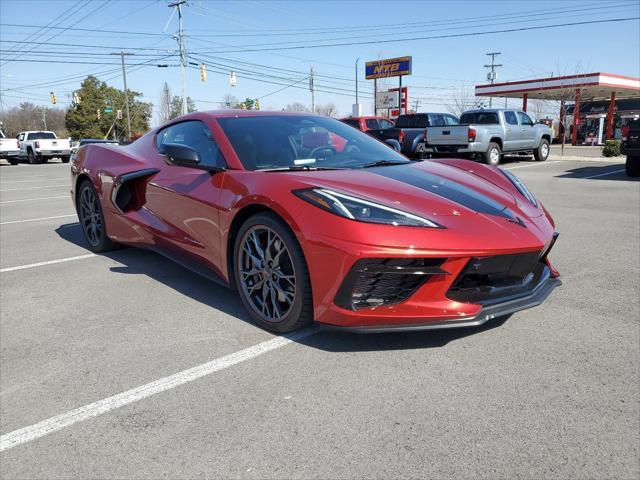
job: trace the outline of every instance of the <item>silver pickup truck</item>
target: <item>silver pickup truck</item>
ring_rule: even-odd
[[[491,165],[498,165],[504,153],[517,154],[532,154],[537,161],[545,161],[549,156],[552,133],[549,127],[543,124],[535,123],[529,115],[522,111],[510,109],[484,109],[468,111],[463,113],[457,126],[435,127],[427,127],[425,131],[425,149],[428,154],[435,156],[447,155],[452,156],[479,157],[485,162]]]

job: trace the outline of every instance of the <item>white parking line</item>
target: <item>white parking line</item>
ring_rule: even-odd
[[[600,177],[614,174],[623,172],[626,170],[624,169],[621,169],[617,170],[605,173],[595,175],[591,176],[583,177],[579,177],[577,178],[583,179],[587,179],[596,178]]]
[[[525,168],[529,167],[546,165],[563,162],[563,160],[558,160],[554,161],[538,162],[524,165],[520,165],[509,168],[505,167],[504,168],[509,170],[521,168]]]
[[[70,199],[70,195],[64,195],[64,196],[42,197],[33,198],[16,200],[2,201],[0,201],[0,204],[8,204],[22,202],[24,202],[42,200],[56,199],[65,198]]]
[[[13,267],[9,267],[0,269],[0,273],[2,273],[32,268],[49,265],[61,263],[83,259],[94,257],[97,255],[92,253],[91,254],[79,255],[80,256],[69,257],[53,260],[24,265],[17,266]]]
[[[45,220],[63,218],[71,217],[75,217],[78,215],[74,214],[69,214],[65,215],[62,215],[46,217],[35,218],[29,219],[9,221],[4,222],[0,222],[0,225],[16,224],[19,223],[33,222]]]
[[[59,184],[40,186],[28,187],[12,189],[0,189],[0,192],[17,191],[23,191],[39,189],[43,189],[61,187],[69,187],[69,183],[64,183],[66,184]]]
[[[45,176],[39,178],[42,178],[39,180],[32,179],[26,180],[27,179],[17,180],[10,180],[5,177],[0,177],[0,185],[3,183],[9,185],[7,184],[22,183],[27,183],[40,182],[44,181],[42,179],[53,181],[69,181],[69,178],[49,178]]]
[[[0,452],[34,440],[68,427],[74,424],[100,415],[151,396],[177,387],[251,359],[312,335],[317,332],[317,328],[314,327],[271,339],[200,365],[157,380],[98,401],[89,404],[0,436]]]

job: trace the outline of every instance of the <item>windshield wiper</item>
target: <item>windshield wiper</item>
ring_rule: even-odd
[[[363,165],[361,168],[369,168],[383,166],[404,165],[412,162],[408,161],[404,162],[385,160],[381,160],[374,162]]]
[[[308,165],[292,165],[294,166],[276,167],[270,167],[258,169],[254,171],[270,172],[291,171],[309,171],[332,170],[346,170],[349,168],[333,167],[314,166]]]

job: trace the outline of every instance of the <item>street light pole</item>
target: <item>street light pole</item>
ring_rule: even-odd
[[[359,103],[358,98],[358,65],[359,59],[358,57],[355,63],[355,101],[356,105]]]

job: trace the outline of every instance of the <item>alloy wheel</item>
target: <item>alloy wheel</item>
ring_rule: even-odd
[[[490,160],[492,165],[495,165],[499,163],[500,159],[500,153],[498,149],[493,147],[490,153]]]
[[[541,156],[542,159],[546,159],[549,153],[549,146],[545,143],[543,143],[540,148],[540,152]]]
[[[282,239],[275,231],[265,225],[256,225],[245,232],[240,244],[240,249],[237,260],[240,284],[244,295],[250,306],[261,319],[268,322],[278,322],[283,320],[291,310],[296,296],[296,277],[290,253]]]
[[[80,205],[80,209],[79,207],[81,224],[86,238],[93,247],[98,246],[101,239],[103,229],[101,208],[97,196],[91,187],[86,187],[81,191]]]

